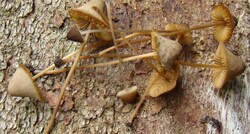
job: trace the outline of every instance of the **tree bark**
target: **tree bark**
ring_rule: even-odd
[[[136,104],[128,104],[123,102],[116,97],[116,93],[121,90],[133,86],[138,86],[140,95],[145,90],[151,70],[140,60],[128,63],[123,63],[121,68],[117,66],[106,67],[76,71],[74,77],[68,86],[62,107],[56,120],[52,133],[165,133],[206,133],[241,134],[250,132],[250,71],[249,66],[250,56],[250,30],[250,2],[246,0],[241,1],[219,0],[200,1],[196,0],[185,1],[161,0],[143,0],[129,1],[119,0],[115,1],[107,0],[112,9],[112,18],[116,28],[127,29],[163,29],[167,23],[185,23],[192,26],[210,23],[210,12],[215,5],[222,2],[238,20],[232,37],[227,44],[228,48],[246,62],[246,71],[231,81],[219,92],[213,87],[210,69],[185,67],[181,67],[181,75],[175,90],[156,98],[147,97],[136,118],[132,127],[125,126]],[[34,67],[34,72],[38,72],[52,64],[56,56],[64,56],[76,50],[80,44],[66,40],[66,35],[73,23],[67,14],[67,10],[82,5],[86,1],[68,0],[28,0],[24,2],[4,0],[0,2],[0,94],[0,133],[43,133],[52,113],[51,105],[46,102],[39,102],[30,98],[11,97],[6,92],[9,80],[20,63]],[[213,56],[218,44],[213,37],[211,28],[192,32],[194,39],[194,44],[185,48],[179,59],[191,62],[212,63]],[[57,96],[66,77],[66,72],[58,75],[45,76],[35,81],[47,96]],[[139,51],[145,53],[150,51],[150,42],[137,44]],[[81,64],[90,64],[109,61],[109,59],[91,59],[81,62]],[[124,48],[119,48],[120,53],[132,53],[132,49]],[[91,51],[86,54],[96,53],[106,47]]]

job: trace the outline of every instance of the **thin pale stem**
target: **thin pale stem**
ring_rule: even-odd
[[[32,77],[32,79],[33,81],[45,74],[47,71],[53,69],[55,66],[55,64],[52,64],[52,65],[48,67],[39,73]],[[63,58],[63,60],[65,60],[73,56],[78,53],[78,49],[77,51],[71,53]]]
[[[112,61],[103,63],[99,63],[90,65],[77,66],[76,69],[84,69],[88,68],[101,67],[108,66],[116,64],[120,63],[119,62],[119,60],[116,60]],[[149,58],[157,55],[156,52],[152,52],[150,53],[144,54],[130,57],[122,59],[122,62],[126,62],[136,60],[138,59]],[[45,73],[48,74],[56,74],[68,71],[71,69],[69,68],[63,68],[65,69],[51,70]]]
[[[125,58],[133,56],[134,55],[128,54],[124,54],[120,55],[114,54],[105,54],[100,56],[99,54],[94,54],[92,55],[86,55],[80,56],[79,60],[82,60],[92,58],[117,58],[119,55],[121,58]],[[74,61],[74,58],[70,58],[62,61],[64,61],[66,63]]]
[[[211,68],[222,68],[222,66],[214,64],[206,64],[192,63],[180,61],[176,61],[177,64],[187,66],[198,67]]]
[[[148,90],[151,88],[147,87],[142,96],[140,99],[140,100],[135,109],[130,117],[129,121],[129,124],[133,125],[132,124],[135,117],[138,112],[138,111],[145,99],[148,93]]]
[[[45,131],[45,134],[49,134],[50,131],[52,126],[53,126],[55,119],[57,113],[62,99],[67,86],[70,81],[70,80],[72,77],[76,68],[76,66],[81,55],[81,54],[85,47],[88,41],[89,35],[90,34],[86,34],[84,38],[84,42],[83,43],[80,47],[78,53],[77,51],[76,57],[73,64],[67,77],[65,81],[59,96],[58,101],[56,104],[56,106],[54,110],[51,118],[47,128]],[[88,28],[89,30],[91,27],[91,23]]]
[[[168,33],[164,33],[161,35],[166,36],[171,36],[185,33],[190,31],[202,29],[215,26],[224,25],[226,24],[223,22],[221,23],[214,23],[208,24],[201,26],[195,26],[188,29],[183,30],[179,30],[174,32],[164,31],[166,32]],[[145,33],[149,33],[148,29],[147,31],[146,29],[145,32],[140,32],[131,34],[126,36],[125,38],[127,39],[135,37],[141,35],[145,35]],[[115,47],[112,47],[108,48],[104,50],[99,53],[100,55],[103,54],[104,54],[111,51],[115,49]],[[151,37],[149,37],[145,40],[140,41],[142,42],[143,41],[147,41],[151,39]],[[119,38],[119,39],[116,40],[118,41],[123,41],[123,38]],[[135,39],[136,43],[140,43],[141,42],[136,40]],[[125,45],[123,44],[122,46],[125,46],[126,44]],[[152,31],[151,29],[150,33]],[[159,32],[158,30],[157,32]],[[162,30],[161,32],[163,32]]]
[[[119,61],[120,69],[122,69],[121,63],[122,65],[122,59],[119,55],[119,52],[117,42],[115,37],[113,24],[112,21],[111,10],[109,5],[107,3],[107,9],[108,19],[110,27],[111,33],[113,40],[113,42],[115,46],[116,51],[118,55],[118,58],[120,62]]]

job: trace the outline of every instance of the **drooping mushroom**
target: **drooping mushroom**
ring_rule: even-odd
[[[195,67],[200,67],[211,68],[212,70],[212,75],[213,83],[216,89],[221,89],[224,85],[226,83],[231,80],[231,79],[244,72],[246,66],[245,65],[244,61],[235,55],[230,51],[226,48],[225,44],[221,42],[218,47],[215,54],[214,60],[214,64],[203,64],[189,63],[180,61],[176,61],[176,64]]]
[[[33,81],[31,73],[29,71],[24,65],[20,64],[18,68],[16,70],[9,83],[7,91],[11,96],[26,97],[30,97],[36,99],[40,101],[44,100],[44,97],[42,92],[40,89]]]
[[[224,85],[226,83],[232,79],[233,78],[244,72],[244,71],[246,67],[244,61],[235,55],[230,51],[227,49],[224,43],[220,43],[217,50],[216,51],[214,61],[215,59],[215,64],[222,66],[222,68],[212,68],[212,71],[213,83],[216,89],[221,89]]]
[[[105,16],[107,12],[106,9],[106,5],[104,1],[102,0],[92,0],[78,8],[75,8],[68,11],[68,12],[70,16],[73,20],[77,24],[80,29],[86,29],[90,23],[91,25],[92,23],[92,28],[103,29],[109,29],[110,27],[108,22],[107,19],[103,18],[103,15],[101,14],[102,12]],[[107,41],[111,41],[112,39],[110,32],[99,32],[95,33],[95,36],[103,40]]]

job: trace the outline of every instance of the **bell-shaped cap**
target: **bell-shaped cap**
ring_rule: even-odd
[[[235,55],[230,51],[227,49],[224,43],[220,43],[216,51],[215,56],[215,64],[222,66],[222,68],[213,68],[212,71],[213,83],[216,89],[221,89],[226,82],[227,82],[236,76],[244,72],[246,66],[245,65],[244,61]]]
[[[43,94],[42,93],[36,84],[33,82],[31,73],[29,71],[24,65],[19,65],[19,66],[13,76],[9,83],[7,91],[11,96],[26,97],[30,97],[36,99],[40,101],[44,100]]]
[[[219,23],[222,25],[214,26],[214,36],[217,41],[220,42],[226,43],[231,38],[232,34],[233,31],[235,26],[234,25],[234,20],[230,12],[224,5],[221,4],[214,7],[211,13],[212,23],[215,24]]]
[[[84,41],[84,40],[77,26],[75,26],[77,25],[73,26],[70,30],[67,35],[67,39],[73,41],[83,43]]]
[[[123,101],[128,102],[130,103],[135,102],[136,99],[138,94],[137,90],[137,86],[133,86],[133,87],[122,90],[123,91],[118,92],[116,96],[123,100]]]
[[[79,27],[81,29],[86,29],[91,22],[93,26],[97,28],[108,28],[109,26],[109,25],[102,17],[99,12],[94,9],[95,8],[99,10],[101,12],[106,13],[106,6],[104,1],[102,0],[90,0],[89,2],[82,6],[81,7],[69,10],[69,12],[68,12],[70,16],[76,23]]]
[[[148,91],[149,96],[154,97],[158,97],[160,95],[170,91],[175,88],[179,75],[179,67],[177,66],[176,65],[175,70],[171,69],[172,70],[167,70],[164,75],[165,77],[166,78],[161,77],[157,72],[153,71],[149,79],[147,88],[149,88]],[[167,78],[168,78],[168,80],[164,79]]]
[[[179,35],[180,37],[178,42],[183,45],[189,45],[193,43],[193,38],[191,33],[189,32],[185,32],[185,33],[172,36],[170,37],[176,39]],[[184,24],[168,24],[165,26],[165,30],[171,32],[182,30],[185,30],[190,28],[188,25]]]
[[[180,55],[182,51],[182,47],[181,44],[175,41],[169,39],[160,35],[155,32],[152,32],[152,46],[153,48],[156,52],[158,56],[156,58],[156,62],[157,62],[166,70],[168,70],[172,68],[173,64],[178,56]]]

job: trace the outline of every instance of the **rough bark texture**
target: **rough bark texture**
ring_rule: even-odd
[[[238,24],[235,29],[234,34],[226,46],[245,61],[247,66],[246,71],[225,86],[220,93],[215,90],[211,82],[211,70],[202,68],[182,67],[178,85],[174,91],[156,98],[147,98],[136,118],[132,128],[127,127],[126,123],[136,104],[125,104],[115,96],[118,91],[134,85],[138,86],[141,95],[145,89],[150,70],[140,61],[124,63],[122,69],[117,66],[99,68],[77,71],[66,92],[65,100],[52,132],[57,133],[163,133],[211,133],[215,134],[221,132],[225,134],[244,134],[250,132],[250,68],[250,43],[250,1],[245,0],[241,1],[221,0],[214,1],[210,0],[203,1],[195,0],[186,1],[164,0],[125,0],[106,1],[111,4],[113,20],[116,26],[122,29],[163,29],[167,23],[185,23],[191,26],[209,23],[211,10],[213,6],[221,2],[229,8],[232,14],[238,18]],[[0,3],[0,98],[0,133],[42,133],[47,125],[52,112],[51,107],[46,103],[27,98],[11,97],[6,92],[8,82],[17,67],[20,63],[33,66],[35,72],[45,68],[52,64],[55,57],[64,55],[77,49],[79,44],[70,42],[66,38],[66,34],[72,22],[69,18],[66,11],[71,8],[79,6],[86,2],[74,0],[26,0],[26,2],[3,0]],[[193,62],[212,63],[213,54],[216,49],[217,43],[212,36],[211,28],[199,31],[194,31],[193,36],[195,40],[194,45],[186,48],[180,59]],[[66,77],[66,73],[53,76],[45,76],[36,81],[47,96],[56,96]],[[92,59],[83,61],[81,64],[90,64],[109,61],[105,59]],[[150,42],[138,45],[141,52],[150,51]],[[132,53],[130,49],[120,48],[121,53]],[[96,49],[87,53],[96,53]]]

